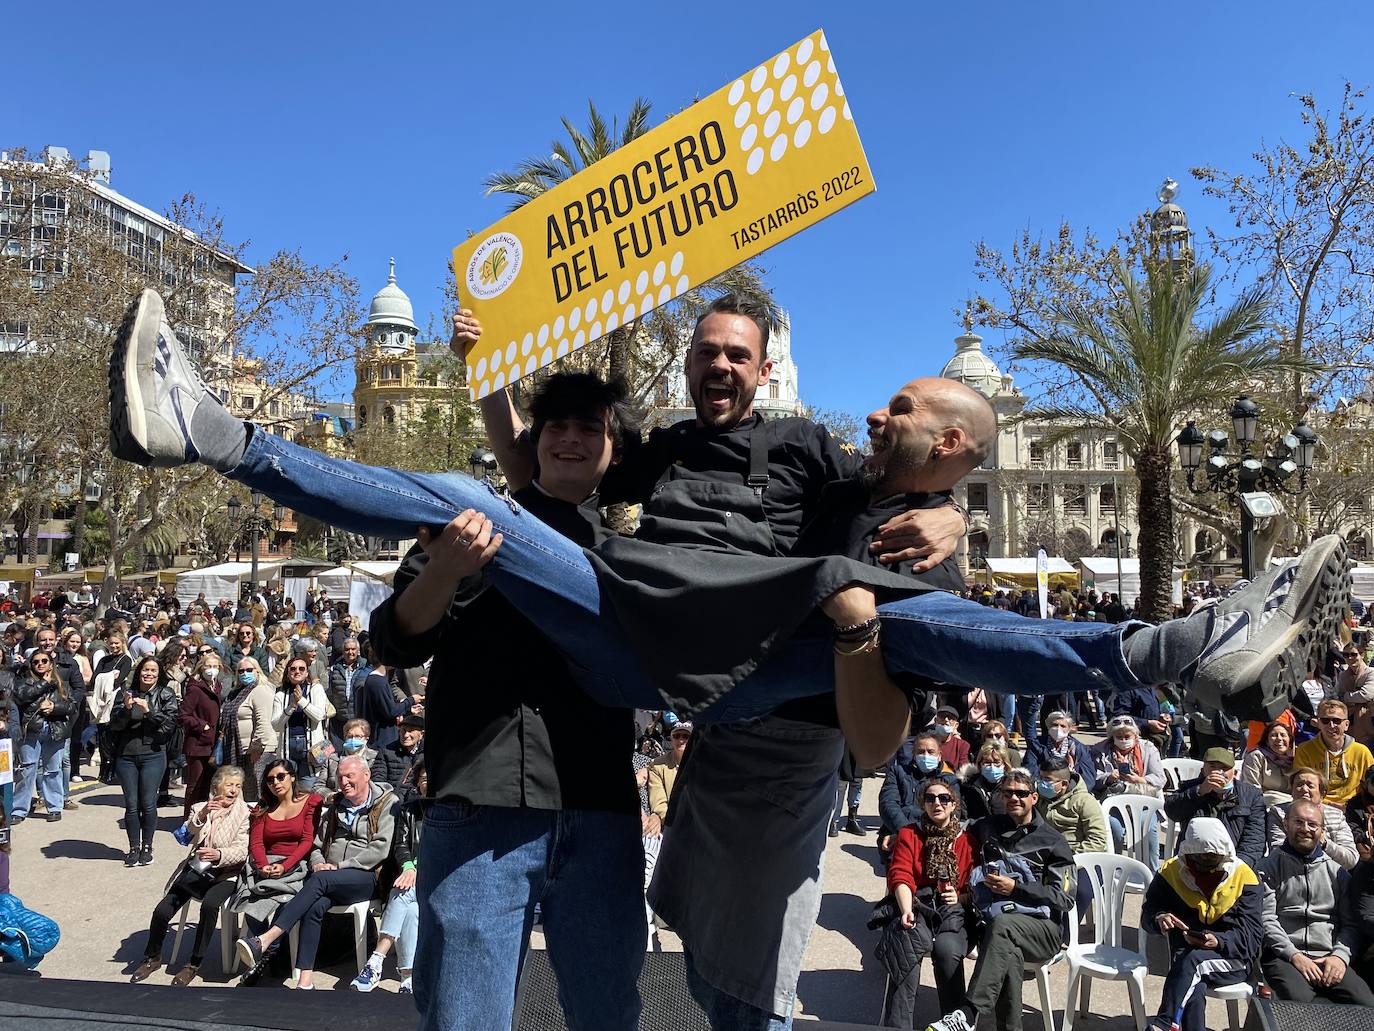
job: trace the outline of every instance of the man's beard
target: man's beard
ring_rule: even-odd
[[[914,452],[911,448],[898,444],[889,446],[886,460],[880,468],[875,469],[866,463],[862,471],[862,482],[870,492],[875,493],[885,490],[895,493],[901,489],[893,485],[905,482],[913,482],[927,460]]]

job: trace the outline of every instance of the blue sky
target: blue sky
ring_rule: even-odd
[[[976,239],[1007,245],[1024,228],[1052,233],[1062,219],[1109,234],[1149,205],[1164,175],[1178,177],[1194,227],[1225,224],[1224,213],[1185,178],[1189,166],[1208,164],[1245,171],[1259,139],[1300,135],[1292,91],[1338,101],[1343,77],[1370,84],[1374,15],[1366,3],[1201,3],[1158,13],[1147,5],[1107,3],[821,4],[807,3],[579,4],[263,3],[202,7],[179,4],[80,5],[49,56],[10,79],[0,147],[61,145],[80,155],[95,147],[112,153],[115,189],[157,210],[188,190],[223,211],[230,237],[251,239],[250,260],[290,246],[319,261],[347,252],[365,298],[384,283],[389,255],[421,321],[438,309],[451,246],[501,217],[507,202],[481,196],[482,177],[548,150],[564,113],[582,125],[589,97],[606,113],[624,112],[639,94],[652,99],[658,121],[815,29],[826,29],[878,186],[877,193],[764,254],[774,292],[791,312],[803,397],[818,406],[864,414],[907,378],[940,370],[960,329],[954,310],[973,289],[972,252]]]

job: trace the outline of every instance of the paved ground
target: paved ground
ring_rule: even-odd
[[[126,841],[118,823],[123,809],[119,789],[87,783],[76,789],[82,808],[51,824],[32,818],[16,829],[11,889],[31,907],[57,918],[63,930],[62,942],[40,967],[46,977],[123,981],[142,955],[148,918],[182,852],[169,834],[180,822],[180,806],[162,809],[154,865],[126,870],[122,863]],[[872,830],[865,837],[843,834],[828,841],[825,896],[800,979],[798,1018],[863,1023],[878,1020],[885,977],[871,954],[875,936],[865,928],[873,903],[883,895],[884,885],[876,869],[876,845]],[[1123,1031],[1133,1027],[1126,993],[1122,984],[1099,984],[1092,993],[1091,1014],[1077,1023],[1081,1028]],[[321,972],[315,980],[319,988],[343,988],[355,972],[350,959]],[[875,827],[879,779],[866,781],[861,809],[867,827]],[[210,984],[227,981],[218,966],[218,944],[213,944],[203,973]],[[1035,984],[1026,981],[1026,1031],[1042,1027],[1034,1008]],[[1064,966],[1059,964],[1052,977],[1054,1003],[1061,1008],[1066,988]],[[1208,1027],[1226,1028],[1225,1007],[1209,1002]],[[1146,1004],[1152,1011],[1159,998],[1161,979],[1152,976],[1147,981]],[[933,991],[923,993],[924,1018],[935,1019],[935,997]],[[1138,919],[1138,900],[1128,900],[1128,925]],[[395,990],[396,982],[388,964],[384,990]],[[167,983],[171,978],[165,967],[149,983]],[[665,949],[679,947],[670,932],[662,934]],[[933,986],[928,964],[924,971],[924,984]],[[183,958],[191,946],[183,941]],[[536,932],[535,948],[543,947]]]

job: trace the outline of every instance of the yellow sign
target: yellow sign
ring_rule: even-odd
[[[875,187],[824,32],[820,30],[517,210],[453,250],[460,301],[483,322],[483,337],[467,356],[470,390],[479,398],[542,368],[804,229],[873,191]]]

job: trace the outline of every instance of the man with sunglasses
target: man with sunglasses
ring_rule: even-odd
[[[1204,753],[1201,777],[1183,783],[1165,802],[1165,814],[1179,824],[1178,839],[1184,838],[1189,822],[1198,817],[1210,817],[1218,819],[1230,834],[1237,856],[1252,868],[1262,860],[1267,850],[1267,818],[1262,790],[1239,780],[1235,754],[1225,747],[1214,747]]]
[[[1022,972],[1051,958],[1064,946],[1068,919],[1073,919],[1075,874],[1072,851],[1066,839],[1038,815],[1035,805],[1037,793],[1032,773],[1017,768],[1004,775],[1001,790],[1006,812],[976,821],[967,829],[981,864],[975,871],[970,900],[984,919],[978,955],[964,1004],[927,1027],[927,1031],[974,1031],[982,1015],[995,1012],[999,1030],[1021,1031]]]
[[[1343,806],[1354,797],[1366,775],[1374,765],[1374,757],[1366,746],[1356,741],[1348,732],[1350,724],[1346,702],[1337,699],[1327,699],[1317,707],[1318,736],[1298,746],[1294,758],[1294,767],[1310,767],[1323,773],[1327,780],[1327,792],[1323,801],[1330,805]]]

